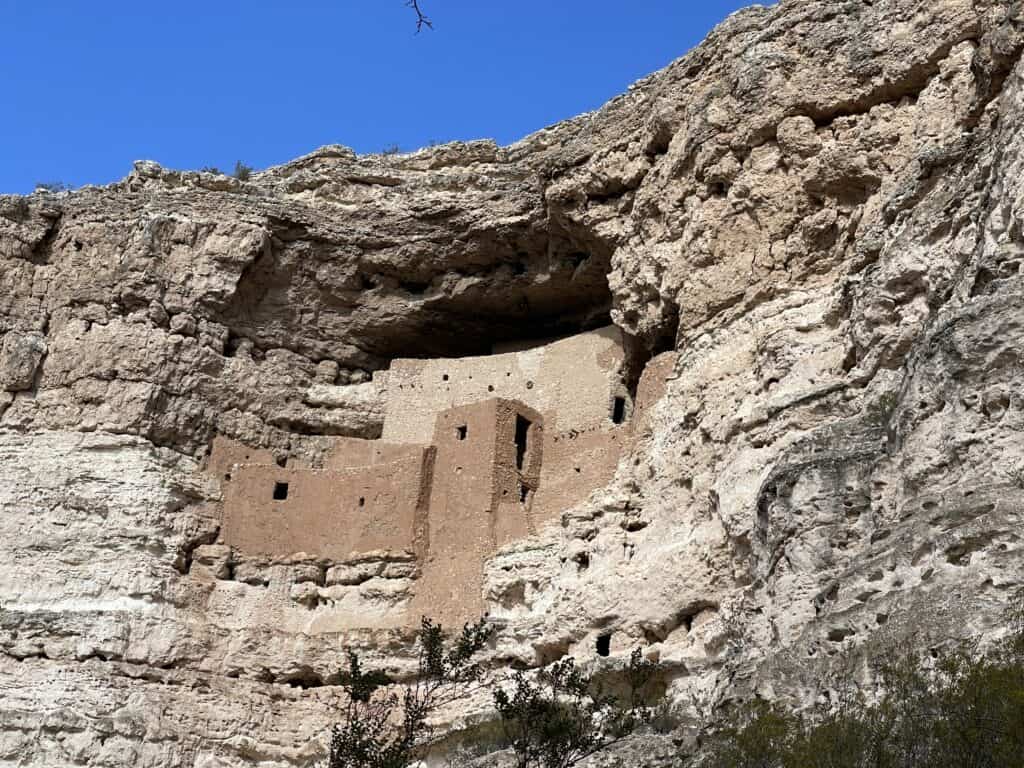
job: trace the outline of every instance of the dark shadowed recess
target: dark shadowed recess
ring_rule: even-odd
[[[231,303],[223,310],[222,321],[229,326],[233,337],[252,340],[257,351],[284,347],[314,360],[333,359],[342,365],[381,370],[394,358],[457,357],[490,354],[496,345],[547,340],[609,325],[612,296],[607,282],[612,249],[599,242],[578,243],[567,238],[545,237],[534,232],[478,244],[468,243],[464,252],[448,251],[443,259],[420,258],[407,266],[393,266],[401,257],[374,260],[351,255],[334,245],[304,241],[288,242],[267,250],[243,275]]]

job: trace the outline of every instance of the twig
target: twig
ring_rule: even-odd
[[[416,30],[417,34],[421,31],[424,26],[432,30],[433,28],[433,23],[422,11],[419,6],[419,0],[407,0],[406,5],[416,13],[417,17]]]

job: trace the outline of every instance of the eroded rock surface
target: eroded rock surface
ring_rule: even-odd
[[[333,146],[242,181],[142,163],[119,185],[0,202],[0,764],[42,766],[307,766],[322,756],[343,645],[403,672],[410,664],[402,631],[353,632],[338,619],[343,607],[295,610],[302,597],[357,583],[368,601],[388,601],[388,579],[353,562],[328,575],[296,562],[230,564],[218,543],[220,489],[202,469],[215,434],[274,452],[318,456],[326,435],[379,436],[389,360],[487,353],[494,344],[598,328],[610,318],[634,339],[637,360],[657,352],[669,386],[611,484],[535,536],[502,549],[488,564],[484,598],[503,628],[492,660],[538,665],[567,654],[609,665],[639,643],[669,671],[669,695],[696,721],[724,702],[757,694],[802,706],[822,695],[831,674],[867,673],[856,659],[901,636],[922,644],[998,636],[1002,609],[1022,589],[1024,241],[1024,67],[1020,62],[1024,10],[1010,0],[795,0],[735,14],[697,49],[602,108],[502,148],[483,141],[391,157],[362,157]],[[445,715],[444,724],[459,729],[488,717],[484,700]],[[595,659],[596,638],[610,636],[611,659]]]

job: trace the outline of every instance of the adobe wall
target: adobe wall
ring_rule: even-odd
[[[601,425],[587,429],[570,429],[560,432],[548,431],[544,448],[544,462],[539,491],[531,513],[535,526],[556,518],[561,512],[585,501],[593,491],[608,485],[613,479],[621,457],[632,447],[632,443],[647,431],[650,412],[664,394],[677,357],[677,352],[666,352],[650,360],[640,378],[634,403],[627,422],[617,426],[607,419]]]
[[[549,436],[544,447],[544,465],[541,475],[540,488],[533,510],[534,521],[537,526],[556,518],[564,511],[586,500],[594,490],[606,486],[613,478],[622,454],[629,447],[630,435],[629,424],[580,431],[573,430]]]
[[[371,440],[341,437],[332,439],[332,447],[324,462],[324,469],[339,469],[371,466],[390,463],[404,459],[417,457],[428,446],[403,443],[389,443],[382,440]]]
[[[263,464],[235,465],[231,480],[225,483],[221,537],[225,543],[247,553],[284,557],[303,552],[318,558],[341,561],[356,553],[376,551],[417,551],[417,527],[425,515],[433,450],[420,448],[418,455],[371,467],[329,470],[286,468]],[[274,499],[276,485],[287,483],[287,499]]]
[[[234,440],[219,435],[214,438],[206,465],[206,471],[223,482],[230,481],[233,467],[237,464],[256,464],[275,465],[275,457],[270,450],[252,448]]]
[[[529,509],[539,478],[543,447],[543,420],[538,412],[515,403],[494,399],[444,411],[436,416],[432,440],[437,453],[429,507],[428,555],[422,565],[410,616],[430,615],[450,624],[478,618],[483,610],[483,563],[498,547],[498,540],[527,535]],[[531,421],[523,470],[516,469],[515,417],[518,412]],[[520,483],[528,488],[526,502],[520,502]]]
[[[427,615],[449,624],[479,613],[482,608],[479,590],[473,590],[480,561],[493,549],[491,507],[495,468],[495,402],[487,401],[436,414],[432,441],[436,449],[435,467],[429,505],[426,552],[409,617]],[[465,428],[465,438],[461,440],[457,429]]]
[[[669,377],[673,374],[678,355],[676,351],[669,351],[656,356],[649,361],[640,378],[635,399],[633,416],[631,420],[632,430],[635,435],[639,436],[648,429],[650,413],[653,408],[663,396],[667,388]]]
[[[392,442],[429,443],[433,436],[435,415],[446,410],[494,398],[517,400],[543,414],[547,431],[558,429],[559,424],[585,429],[598,426],[609,419],[614,395],[622,393],[618,372],[624,359],[621,333],[614,325],[606,328],[563,339],[548,345],[498,355],[436,360],[394,360],[389,373],[388,400],[382,438]]]
[[[545,453],[546,430],[542,414],[518,402],[499,400],[496,404],[495,422],[496,426],[495,471],[492,504],[494,518],[492,550],[534,533],[536,529],[533,510],[541,481],[542,469],[546,460]],[[517,415],[531,422],[527,432],[526,449],[520,468],[517,461],[516,426]]]

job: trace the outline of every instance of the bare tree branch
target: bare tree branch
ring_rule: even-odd
[[[407,0],[406,5],[416,13],[417,19],[416,28],[417,34],[421,31],[424,26],[432,30],[433,28],[433,22],[424,14],[419,6],[419,0]]]

